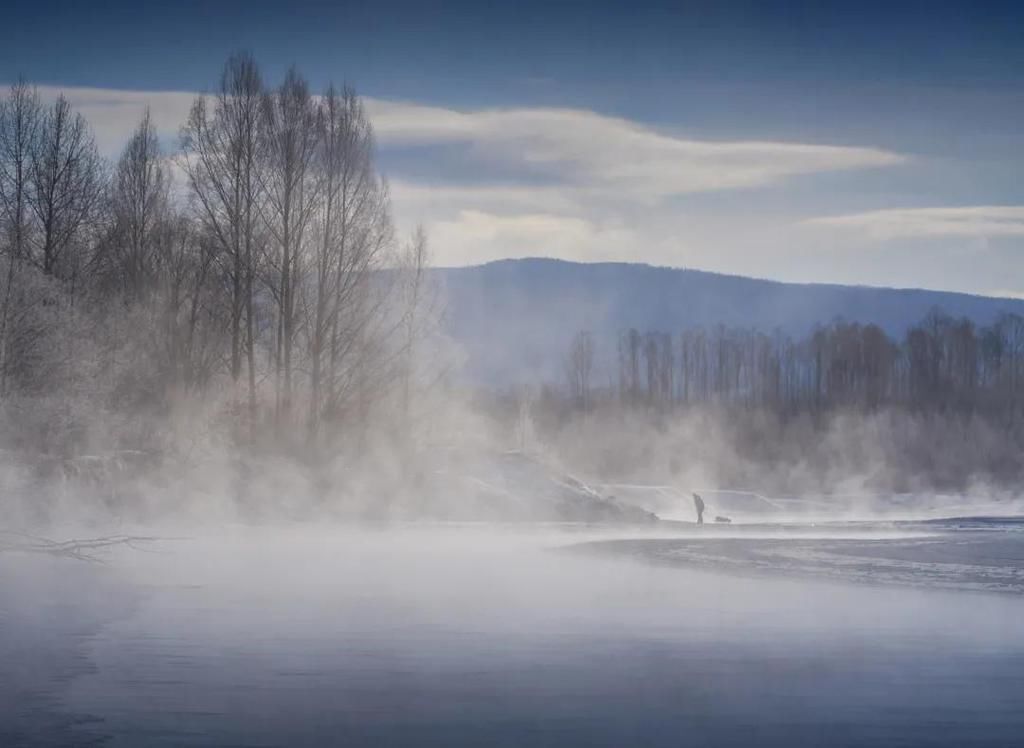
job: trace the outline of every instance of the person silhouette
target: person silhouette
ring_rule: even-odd
[[[705,508],[704,500],[696,493],[692,494],[697,517],[697,525],[703,525],[703,515]]]

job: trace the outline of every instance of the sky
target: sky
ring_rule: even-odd
[[[333,82],[353,84],[365,99],[376,130],[381,168],[389,180],[399,231],[425,225],[436,264],[465,266],[505,257],[550,256],[572,260],[641,262],[795,281],[921,287],[1024,298],[1024,3],[862,2],[645,3],[567,2],[244,2],[17,2],[6,10],[0,32],[0,82],[24,75],[48,98],[63,92],[92,121],[101,151],[114,158],[147,104],[169,149],[196,93],[215,89],[225,58],[239,48],[253,52],[271,84],[295,64],[318,90]]]

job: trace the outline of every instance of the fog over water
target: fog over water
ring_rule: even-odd
[[[308,526],[277,528],[230,527],[152,543],[145,551],[117,548],[99,565],[32,555],[7,555],[0,570],[4,667],[0,729],[5,745],[327,745],[336,744],[501,745],[862,745],[1009,745],[1024,727],[1024,640],[1019,633],[1024,597],[871,585],[654,564],[578,545],[617,536],[670,538],[672,533],[613,532],[551,527],[515,530],[467,525],[358,530]],[[853,528],[848,532],[773,534],[836,543],[933,538],[943,533]]]

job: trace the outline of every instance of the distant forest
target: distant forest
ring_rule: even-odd
[[[1024,317],[1003,313],[990,325],[979,328],[969,319],[954,319],[936,308],[897,341],[876,326],[840,321],[819,328],[802,340],[737,328],[690,329],[677,334],[625,330],[602,351],[590,332],[577,332],[563,359],[563,384],[513,394],[492,407],[517,423],[523,444],[533,439],[547,445],[571,468],[608,481],[739,488],[784,495],[874,494],[951,491],[1006,498],[1019,496],[1024,474]]]
[[[661,332],[624,331],[617,340],[615,381],[610,388],[595,380],[595,342],[587,331],[575,334],[564,366],[569,395],[579,409],[593,407],[595,399],[612,397],[624,403],[659,406],[694,403],[733,404],[772,409],[784,414],[852,409],[868,412],[895,405],[919,412],[982,414],[1011,427],[1024,421],[1024,317],[1004,312],[993,324],[979,328],[968,318],[955,319],[936,309],[907,332],[903,340],[894,340],[876,325],[836,321],[801,340],[744,329],[718,327],[711,330],[688,330],[677,335]]]

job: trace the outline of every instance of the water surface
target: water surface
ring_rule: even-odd
[[[156,544],[151,553],[121,548],[102,565],[8,554],[0,558],[0,668],[0,744],[11,745],[199,746],[450,745],[729,745],[1014,745],[1024,738],[1024,599],[1014,595],[844,583],[840,580],[721,572],[712,565],[660,565],[632,555],[564,552],[565,546],[592,539],[591,533],[463,527],[354,532],[331,528],[294,527],[286,529],[229,529]],[[875,532],[902,543],[923,533],[890,528]]]

